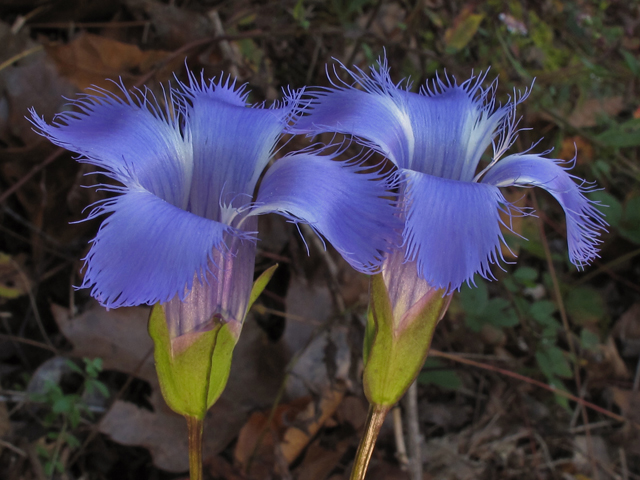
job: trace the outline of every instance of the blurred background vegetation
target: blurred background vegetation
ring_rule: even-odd
[[[604,236],[600,260],[579,272],[568,262],[564,213],[551,196],[540,190],[507,190],[507,199],[537,210],[539,216],[516,219],[510,238],[509,263],[494,269],[498,282],[477,281],[478,288],[461,290],[435,335],[433,353],[419,379],[419,416],[397,423],[417,424],[423,437],[424,478],[453,479],[635,479],[640,478],[640,166],[640,56],[640,1],[546,0],[445,1],[441,0],[226,0],[2,0],[0,12],[0,477],[8,479],[184,479],[186,464],[183,421],[167,411],[157,391],[146,331],[146,307],[107,312],[71,286],[80,284],[82,259],[99,223],[69,224],[85,217],[82,209],[105,195],[80,186],[98,182],[83,177],[94,170],[36,135],[24,117],[31,106],[48,120],[74,95],[94,85],[118,92],[106,79],[120,79],[129,88],[146,86],[155,92],[174,75],[185,80],[187,67],[208,77],[229,73],[249,85],[251,103],[278,100],[283,89],[328,84],[326,73],[340,62],[366,69],[386,52],[394,81],[410,77],[413,91],[444,72],[461,81],[488,69],[487,83],[498,77],[498,102],[531,88],[530,98],[519,107],[522,131],[512,151],[551,151],[550,156],[576,162],[574,173],[602,187],[590,197],[601,202],[611,228]],[[294,228],[276,218],[262,219],[257,271],[279,261],[278,274],[248,319],[227,393],[212,411],[205,460],[209,479],[346,479],[365,412],[359,381],[363,316],[366,310],[367,279],[352,272],[330,248],[326,254],[307,232],[310,257]],[[389,425],[373,460],[370,478],[410,478]],[[308,139],[294,138],[282,152],[308,145]]]

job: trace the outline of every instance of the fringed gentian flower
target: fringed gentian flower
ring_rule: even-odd
[[[392,82],[385,58],[369,76],[358,68],[347,72],[355,81],[355,86],[341,84],[315,93],[309,115],[302,117],[296,126],[297,132],[314,134],[328,131],[354,135],[395,163],[404,185],[404,261],[390,260],[396,265],[415,262],[418,276],[431,286],[449,292],[456,290],[464,283],[472,283],[476,273],[486,278],[493,278],[490,265],[502,258],[500,243],[504,243],[499,212],[522,213],[504,198],[498,187],[519,186],[544,188],[558,200],[567,215],[567,233],[571,261],[580,268],[597,257],[598,233],[606,224],[592,202],[583,195],[592,188],[567,172],[569,167],[560,160],[526,152],[501,158],[515,141],[517,132],[516,105],[528,97],[528,92],[500,106],[495,101],[496,81],[487,89],[481,87],[486,75],[473,77],[459,85],[449,78],[428,84],[415,94]],[[490,163],[478,173],[478,168],[482,155],[492,144],[493,154]]]
[[[336,153],[318,155],[305,151],[289,154],[276,161],[263,176],[279,139],[300,113],[299,93],[290,94],[276,108],[248,107],[246,90],[228,79],[208,82],[190,75],[190,82],[168,90],[162,107],[149,92],[129,93],[122,88],[123,99],[100,88],[73,103],[74,110],[59,114],[50,126],[32,111],[32,121],[40,133],[56,144],[82,155],[79,161],[98,166],[122,186],[100,185],[103,190],[118,194],[96,205],[88,218],[107,214],[87,256],[83,287],[90,288],[93,296],[106,308],[160,303],[159,316],[166,319],[166,334],[151,319],[150,330],[156,342],[156,363],[174,370],[180,359],[182,369],[163,382],[163,392],[174,409],[188,416],[201,417],[225,386],[231,353],[250,304],[256,248],[257,215],[276,211],[295,223],[303,221],[325,237],[356,270],[369,273],[379,268],[383,253],[399,241],[400,223],[393,217],[394,201],[390,201],[383,175],[357,162],[335,161]],[[207,360],[204,376],[221,368],[218,391],[212,393],[214,378],[190,378],[201,365],[186,354],[192,346],[194,351],[201,347]],[[168,398],[196,384],[210,390],[172,401]],[[217,331],[222,324],[226,328],[202,348],[203,333]],[[159,359],[159,337],[168,351]],[[230,350],[216,361],[222,347]]]
[[[501,106],[494,101],[496,82],[487,89],[481,87],[486,75],[471,78],[459,85],[453,79],[437,80],[414,93],[391,79],[384,59],[370,76],[359,69],[347,71],[356,84],[339,83],[313,93],[308,114],[296,123],[296,132],[309,134],[336,132],[356,136],[365,145],[375,149],[395,164],[400,182],[400,208],[398,214],[404,221],[403,246],[386,257],[381,274],[372,276],[369,313],[364,348],[364,389],[371,406],[365,435],[360,446],[351,479],[363,479],[379,427],[388,410],[397,402],[417,376],[427,355],[435,327],[446,311],[452,293],[464,283],[472,283],[475,274],[492,279],[491,265],[502,259],[501,246],[504,242],[500,212],[510,215],[525,213],[508,203],[499,187],[519,186],[544,188],[558,200],[566,214],[570,260],[580,268],[597,256],[598,233],[606,224],[593,202],[583,195],[591,189],[567,172],[568,167],[559,160],[528,152],[502,157],[514,142],[517,134],[516,105],[527,97],[526,93]],[[481,156],[492,145],[493,155],[488,165],[478,172]]]

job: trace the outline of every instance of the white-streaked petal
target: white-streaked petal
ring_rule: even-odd
[[[90,218],[103,213],[112,213],[103,222],[86,258],[86,270],[82,288],[91,288],[92,295],[103,305],[109,308],[166,302],[178,295],[182,299],[189,292],[195,278],[204,279],[207,272],[217,275],[216,271],[210,271],[211,262],[215,262],[214,249],[227,249],[223,242],[225,233],[242,237],[247,242],[253,242],[251,233],[236,230],[226,225],[197,216],[176,207],[144,190],[133,190],[108,201],[95,209]]]
[[[399,166],[404,167],[409,165],[414,154],[414,131],[405,105],[406,91],[393,83],[390,78],[386,61],[379,66],[379,70],[372,70],[371,78],[359,69],[350,70],[343,68],[363,90],[344,84],[332,88],[309,90],[311,100],[305,111],[309,113],[298,120],[291,130],[296,133],[318,134],[324,132],[335,132],[358,136],[362,143],[378,151]]]
[[[490,265],[502,259],[500,246],[504,241],[500,228],[501,222],[499,214],[501,210],[508,211],[509,205],[496,186],[445,179],[403,169],[406,179],[406,221],[404,235],[408,261],[416,261],[419,274],[433,287],[444,289],[449,292],[457,289],[464,283],[473,282],[473,276],[477,273],[486,278],[493,278]]]
[[[512,155],[501,160],[489,169],[482,180],[483,183],[500,187],[515,185],[528,187],[535,186],[545,189],[558,200],[565,212],[567,220],[567,235],[570,259],[579,268],[588,263],[598,256],[599,235],[607,226],[602,213],[596,207],[594,202],[585,197],[583,193],[593,190],[593,185],[576,184],[577,177],[570,175],[562,165],[563,161],[532,154]]]
[[[210,219],[222,221],[222,207],[229,205],[238,208],[251,202],[256,183],[270,159],[275,145],[298,107],[295,98],[288,99],[283,107],[267,109],[258,107],[250,108],[245,103],[246,95],[241,87],[234,91],[235,84],[223,79],[217,83],[196,82],[192,77],[190,86],[182,86],[185,93],[185,109],[194,147],[194,160],[193,179],[189,207],[190,212]]]
[[[280,159],[270,168],[262,181],[253,214],[277,212],[296,222],[308,223],[314,230],[324,236],[353,267],[361,272],[370,273],[377,270],[382,260],[382,254],[401,242],[400,235],[401,223],[395,214],[394,202],[388,198],[393,195],[387,190],[387,180],[377,171],[371,172],[371,167],[364,167],[359,164],[335,161],[330,155],[322,156],[305,153],[298,153]]]
[[[108,175],[129,187],[135,188],[139,186],[179,208],[187,208],[193,165],[191,145],[181,134],[179,126],[180,117],[173,116],[158,105],[150,92],[134,94],[122,88],[124,100],[105,90],[93,89],[98,95],[84,95],[71,105],[78,111],[68,111],[57,115],[50,126],[32,110],[31,120],[39,132],[55,144],[85,156],[81,161],[98,166],[106,170]],[[173,104],[170,96],[164,100],[169,105]]]
[[[413,93],[391,81],[386,59],[381,59],[369,76],[356,67],[353,71],[343,68],[363,90],[342,84],[329,88],[310,92],[312,97],[304,116],[295,124],[294,131],[311,134],[326,132],[335,132],[357,136],[362,144],[373,148],[386,156],[400,168],[456,180],[471,181],[483,153],[498,137],[502,137],[496,146],[498,155],[502,154],[501,147],[511,141],[514,126],[511,120],[515,113],[515,105],[527,95],[496,108],[494,97],[496,82],[486,89],[481,86],[487,75],[474,76],[459,85],[449,76],[443,81],[438,79],[420,90],[419,94]]]
[[[481,157],[499,133],[505,118],[514,107],[511,103],[494,110],[493,89],[483,90],[481,84],[485,76],[473,77],[458,86],[453,80],[447,78],[447,83],[435,80],[431,89],[423,89],[421,94],[406,93],[407,98],[406,102],[416,139],[415,158],[406,168],[436,176],[455,180],[468,181],[472,180]]]

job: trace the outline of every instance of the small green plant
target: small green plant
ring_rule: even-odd
[[[519,267],[500,282],[499,288],[505,288],[504,295],[490,299],[486,281],[476,280],[477,288],[462,288],[459,297],[460,307],[465,311],[465,322],[470,331],[479,332],[485,324],[500,329],[516,326],[525,321],[529,335],[526,343],[533,353],[539,371],[545,376],[548,383],[556,388],[567,391],[564,381],[573,377],[570,354],[557,345],[563,329],[561,322],[556,318],[558,309],[553,301],[534,295],[536,289],[549,284],[546,278],[541,279],[537,269],[530,267]],[[581,295],[581,288],[569,290],[565,300],[568,313],[576,312],[575,322],[579,320],[577,313],[587,308],[590,312],[598,310],[593,306],[601,300],[597,293],[590,291],[589,295]],[[582,347],[588,349],[598,345],[599,337],[584,327],[580,336]],[[556,402],[567,409],[568,403],[565,397],[556,396]]]
[[[44,471],[47,476],[52,476],[55,472],[64,473],[64,466],[60,458],[60,453],[65,446],[71,449],[78,448],[81,444],[78,438],[72,433],[78,426],[83,416],[91,418],[92,414],[85,400],[85,395],[90,395],[96,392],[105,397],[109,397],[109,391],[105,384],[98,380],[98,376],[102,369],[102,359],[98,358],[94,359],[83,358],[84,370],[71,360],[67,360],[66,364],[71,370],[84,378],[82,385],[76,393],[66,393],[58,383],[49,380],[45,382],[43,392],[31,394],[31,401],[46,405],[47,410],[42,423],[48,432],[42,442],[37,445],[38,454],[44,461]]]

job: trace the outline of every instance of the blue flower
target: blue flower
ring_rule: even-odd
[[[362,143],[381,153],[397,166],[398,175],[402,181],[401,194],[405,224],[403,249],[395,252],[384,262],[385,284],[399,295],[410,296],[407,307],[424,293],[424,288],[409,292],[415,287],[396,277],[404,285],[391,285],[390,270],[413,268],[413,272],[430,286],[452,292],[465,283],[472,283],[476,273],[486,278],[493,278],[490,265],[502,259],[501,245],[504,241],[500,226],[504,225],[499,212],[512,216],[524,213],[506,200],[498,187],[508,186],[541,187],[553,195],[565,211],[570,260],[580,269],[597,257],[600,231],[607,225],[598,209],[584,194],[594,188],[566,172],[570,168],[563,161],[528,152],[502,157],[515,141],[517,134],[516,106],[528,96],[528,92],[513,98],[504,105],[495,104],[496,81],[487,89],[481,87],[487,74],[473,77],[459,85],[449,77],[426,85],[417,93],[408,92],[408,86],[392,83],[385,58],[369,76],[357,67],[352,71],[345,69],[355,82],[354,86],[342,83],[313,93],[307,115],[300,118],[295,127],[297,133],[337,132],[357,136]],[[490,145],[494,149],[489,164],[478,173],[481,157]]]
[[[106,308],[163,302],[172,338],[209,328],[212,321],[236,322],[239,329],[246,313],[252,284],[256,247],[257,214],[278,212],[293,222],[306,222],[331,242],[350,264],[359,271],[370,272],[379,268],[383,253],[392,247],[398,226],[383,174],[356,162],[335,161],[336,153],[318,155],[303,150],[276,160],[264,176],[256,194],[256,186],[273,157],[277,142],[300,113],[300,92],[291,93],[275,108],[249,107],[244,86],[238,87],[228,78],[208,82],[190,75],[188,83],[168,90],[160,103],[147,91],[128,92],[121,86],[123,98],[97,88],[73,103],[74,110],[58,114],[50,125],[32,111],[32,122],[40,133],[56,144],[82,155],[79,161],[97,166],[121,186],[99,185],[101,189],[117,194],[95,205],[88,218],[107,214],[87,255],[83,285]]]

